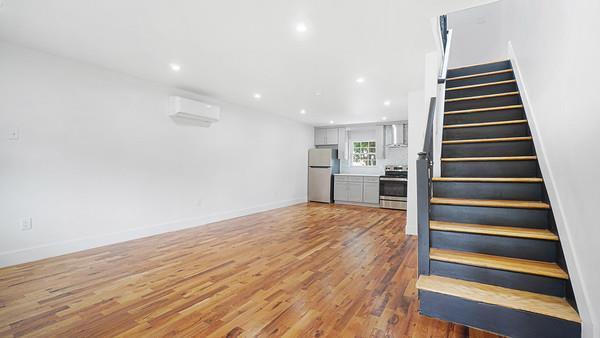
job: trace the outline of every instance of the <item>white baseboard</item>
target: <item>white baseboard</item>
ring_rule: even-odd
[[[204,225],[243,216],[306,202],[306,197],[269,203],[231,211],[213,214],[197,218],[190,219],[178,220],[172,222],[140,227],[121,232],[112,233],[66,241],[51,243],[12,251],[0,252],[0,267],[4,267],[62,255],[75,252],[146,237]]]

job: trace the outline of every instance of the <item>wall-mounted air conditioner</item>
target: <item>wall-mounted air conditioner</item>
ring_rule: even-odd
[[[209,127],[213,123],[219,121],[220,115],[220,107],[198,101],[177,96],[171,96],[169,99],[169,116],[179,119],[195,120],[201,126]]]

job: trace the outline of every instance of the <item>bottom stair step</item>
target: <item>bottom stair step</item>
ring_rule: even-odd
[[[485,284],[431,275],[429,276],[421,275],[417,282],[417,288],[421,291],[427,291],[461,298],[467,300],[489,304],[517,310],[525,311],[577,323],[581,322],[580,316],[574,308],[563,298],[551,296]]]

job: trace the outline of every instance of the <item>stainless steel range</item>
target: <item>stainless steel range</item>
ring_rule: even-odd
[[[407,194],[408,172],[407,167],[395,165],[385,165],[385,175],[380,177],[380,206],[383,208],[403,210],[407,210]]]

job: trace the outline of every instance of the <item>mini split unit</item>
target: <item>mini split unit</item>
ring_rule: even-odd
[[[213,123],[219,121],[220,117],[220,107],[198,101],[177,96],[171,96],[169,99],[169,116],[178,119],[192,120],[205,127],[209,127]]]

